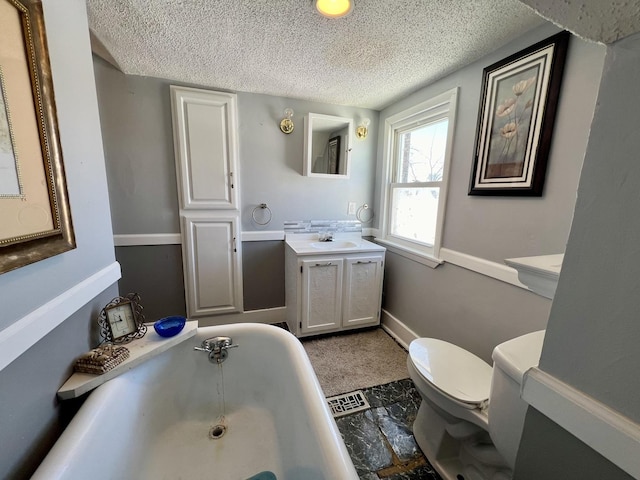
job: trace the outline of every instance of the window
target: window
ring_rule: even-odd
[[[438,260],[444,215],[454,122],[457,88],[446,93],[388,118],[385,123],[384,179],[383,183],[381,239],[384,243],[414,257],[424,263],[435,266],[442,262]]]

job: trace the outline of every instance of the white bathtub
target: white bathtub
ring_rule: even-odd
[[[273,472],[279,480],[359,479],[357,475],[303,347],[294,336],[279,328],[260,324],[236,324],[198,329],[196,336],[101,386],[91,394],[34,475],[33,479],[195,479],[242,480],[263,471]],[[209,362],[207,353],[193,351],[205,338],[229,335],[239,347],[228,350],[229,356],[221,366]],[[213,439],[209,436],[211,428],[217,424],[224,408],[227,431],[221,438]]]

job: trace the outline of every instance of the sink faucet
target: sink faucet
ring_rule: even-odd
[[[333,233],[329,232],[320,232],[319,235],[319,241],[322,242],[329,242],[333,241]]]

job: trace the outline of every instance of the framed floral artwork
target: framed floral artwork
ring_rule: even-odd
[[[484,69],[475,148],[475,155],[469,190],[470,195],[542,196],[543,188],[563,70],[570,33],[561,32]]]

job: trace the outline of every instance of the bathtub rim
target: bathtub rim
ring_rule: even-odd
[[[213,326],[198,327],[195,336],[188,340],[197,342],[209,337],[221,335],[233,337],[234,333],[256,332],[268,336],[273,336],[287,348],[293,362],[292,366],[299,378],[304,379],[300,386],[303,397],[298,399],[306,402],[314,414],[309,419],[323,448],[316,452],[322,456],[322,461],[331,475],[341,475],[336,478],[357,480],[359,478],[330,409],[309,358],[300,340],[289,332],[277,326],[257,323],[236,323]],[[33,479],[53,479],[62,477],[77,457],[74,448],[88,436],[98,421],[94,414],[106,402],[112,399],[114,394],[126,384],[127,373],[137,371],[138,366],[106,382],[91,392],[80,409],[52,447],[34,473]],[[169,348],[168,352],[180,345],[176,345]]]

